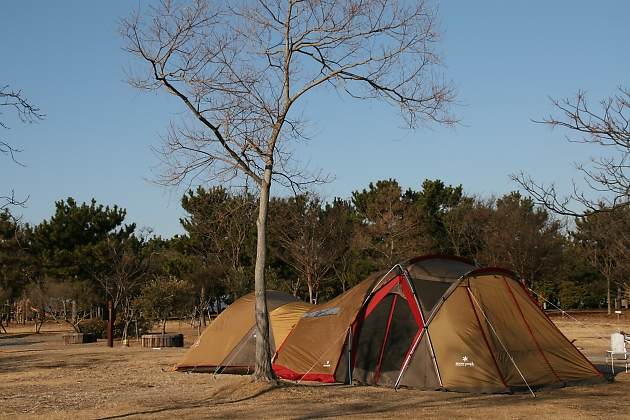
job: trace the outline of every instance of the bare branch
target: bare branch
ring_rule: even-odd
[[[22,96],[21,91],[8,91],[9,85],[0,86],[0,107],[4,106],[15,109],[21,121],[25,123],[35,123],[44,119],[45,114],[41,113],[39,108],[33,106]],[[9,127],[0,120],[0,126],[8,129]]]
[[[194,180],[228,182],[237,177],[253,180],[259,185],[258,232],[255,275],[257,338],[256,342],[257,366],[256,379],[273,379],[268,344],[268,320],[265,301],[266,236],[271,182],[276,181],[297,189],[309,183],[323,182],[319,171],[310,171],[294,158],[294,144],[310,139],[307,117],[295,110],[298,100],[317,88],[328,85],[357,99],[380,99],[396,106],[410,130],[435,124],[452,125],[458,121],[449,111],[455,99],[455,90],[451,83],[441,82],[442,56],[435,49],[441,38],[434,8],[427,7],[427,0],[337,0],[315,1],[289,0],[247,0],[236,2],[225,0],[163,0],[143,13],[139,10],[130,17],[119,21],[119,31],[125,43],[124,49],[138,59],[138,67],[127,70],[127,82],[136,89],[147,91],[162,90],[178,98],[191,120],[170,127],[161,139],[163,147],[154,150],[160,158],[158,184],[170,187],[191,187]]]
[[[127,71],[127,83],[141,90],[163,89],[179,98],[194,120],[182,130],[172,127],[162,139],[162,148],[154,150],[160,157],[158,183],[167,186],[189,186],[184,180],[196,179],[225,181],[245,174],[260,184],[263,172],[271,163],[276,180],[312,177],[317,183],[323,181],[320,171],[311,172],[297,165],[289,146],[292,142],[309,139],[306,116],[293,112],[294,104],[309,91],[327,84],[358,99],[383,99],[398,107],[408,128],[426,127],[433,123],[451,125],[460,120],[448,111],[455,98],[455,88],[440,77],[443,58],[435,49],[441,39],[436,13],[424,1],[411,3],[381,0],[310,2],[245,1],[236,5],[231,2],[197,0],[188,2],[165,0],[143,13],[139,10],[119,22],[119,31],[125,42],[124,49],[141,60]]]
[[[627,207],[630,203],[630,179],[628,175],[630,152],[630,91],[619,86],[619,93],[613,97],[600,101],[601,113],[596,113],[590,109],[586,100],[586,92],[579,91],[574,99],[552,100],[552,104],[561,112],[562,118],[552,116],[536,123],[548,124],[551,128],[562,127],[582,136],[577,138],[566,136],[570,142],[602,146],[611,151],[613,155],[590,159],[589,163],[574,163],[574,167],[581,173],[589,189],[603,195],[595,200],[588,198],[573,181],[573,191],[564,197],[559,197],[554,184],[547,186],[535,182],[532,178],[521,173],[510,175],[511,179],[517,182],[541,204],[550,210],[559,214],[574,216],[583,216],[589,213],[614,210],[618,208]],[[573,207],[577,204],[585,210],[579,211]]]
[[[44,119],[45,115],[37,108],[30,104],[27,99],[22,96],[21,91],[10,91],[8,85],[0,85],[0,110],[4,107],[12,108],[17,112],[18,116],[22,122],[32,124]],[[23,200],[16,199],[13,190],[10,196],[0,196],[0,201],[4,202],[0,206],[0,211],[6,209],[10,206],[16,206],[23,207],[28,198]],[[15,155],[23,150],[12,147],[9,143],[0,140],[0,153],[10,156],[12,160],[20,166],[24,166],[16,160]],[[4,122],[0,120],[0,128],[10,129]],[[0,115],[3,113],[0,111]]]

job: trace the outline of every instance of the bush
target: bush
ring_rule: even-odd
[[[82,333],[94,333],[97,338],[107,338],[107,326],[108,322],[104,320],[100,319],[91,319],[79,325],[79,331]]]
[[[138,331],[138,335],[140,336],[150,331],[154,324],[155,323],[151,321],[143,318],[137,320]],[[114,338],[122,338],[125,323],[123,317],[118,317],[114,323]],[[129,325],[127,333],[129,338],[135,335],[135,330],[136,322],[132,321]]]
[[[97,338],[107,338],[107,333],[108,321],[100,319],[91,319],[79,325],[79,329],[81,333],[94,333]],[[114,338],[122,338],[123,329],[125,324],[123,317],[117,317],[114,323],[113,334],[114,332]],[[152,322],[142,318],[138,320],[138,334],[141,335],[149,331],[153,325]],[[131,322],[129,326],[128,336],[131,336],[135,334],[135,322]]]

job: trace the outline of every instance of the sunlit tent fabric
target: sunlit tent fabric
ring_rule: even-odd
[[[499,268],[478,268],[470,261],[452,256],[441,255],[419,257],[400,263],[388,271],[375,274],[340,296],[305,313],[282,345],[273,366],[276,373],[282,378],[334,382],[346,382],[474,392],[510,392],[582,381],[596,382],[603,381],[603,375],[567,340],[509,271]]]
[[[172,371],[185,371],[237,373],[252,373],[255,362],[255,297],[253,292],[234,302],[219,315],[206,329],[181,360]],[[267,304],[270,321],[270,334],[272,355],[279,348],[287,335],[305,312],[314,306],[304,302],[289,294],[271,290],[267,290]]]

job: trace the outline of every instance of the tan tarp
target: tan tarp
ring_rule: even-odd
[[[197,341],[189,350],[173,370],[187,370],[203,367],[234,366],[254,366],[254,355],[255,297],[253,292],[234,302],[219,315],[206,329]],[[274,339],[272,353],[276,350],[304,312],[314,306],[303,302],[289,294],[271,290],[267,290],[267,305],[270,317],[271,335]]]

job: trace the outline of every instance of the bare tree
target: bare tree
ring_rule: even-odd
[[[539,122],[548,124],[551,128],[562,127],[582,136],[578,138],[566,137],[571,142],[598,145],[614,152],[613,156],[592,157],[589,163],[574,163],[575,168],[580,171],[591,190],[608,195],[594,200],[589,198],[578,188],[574,180],[572,193],[566,196],[559,195],[553,182],[548,186],[537,182],[523,173],[509,175],[539,202],[555,213],[572,216],[583,216],[589,213],[613,210],[630,205],[630,177],[628,173],[630,162],[630,90],[620,87],[617,95],[599,102],[602,108],[600,112],[591,111],[586,99],[586,92],[579,91],[574,99],[552,100],[553,105],[561,111],[562,117],[551,117]],[[576,204],[583,206],[585,210],[581,212],[572,208]]]
[[[627,271],[630,254],[630,239],[628,235],[630,224],[630,213],[627,208],[618,208],[612,211],[602,208],[601,212],[594,212],[584,217],[576,219],[576,230],[572,235],[581,250],[584,254],[591,267],[595,268],[606,280],[607,300],[607,310],[610,315],[612,310],[611,288],[613,281],[626,290],[628,286],[625,275]]]
[[[140,60],[127,72],[129,85],[144,91],[163,90],[181,99],[192,120],[171,125],[162,139],[162,148],[157,151],[163,163],[157,183],[167,186],[180,186],[183,182],[226,181],[241,176],[256,183],[260,189],[257,228],[258,233],[255,274],[257,342],[255,379],[274,380],[270,360],[268,316],[266,306],[265,273],[268,205],[272,180],[296,187],[320,178],[300,170],[292,156],[292,145],[309,137],[306,118],[298,107],[303,96],[316,89],[328,87],[357,99],[379,99],[397,106],[407,126],[412,129],[439,124],[453,124],[457,120],[449,111],[455,95],[453,85],[441,78],[442,56],[435,49],[441,38],[436,11],[424,1],[368,0],[245,0],[241,2],[196,0],[186,1],[165,0],[145,12],[138,11],[118,23],[125,44],[124,49]]]
[[[496,198],[492,196],[486,199],[479,197],[467,197],[455,206],[448,210],[439,214],[438,216],[442,224],[447,242],[454,255],[475,259],[483,247],[485,233],[485,227],[488,226],[493,212],[493,208]]]
[[[28,308],[32,311],[35,329],[35,333],[40,333],[41,328],[45,321],[49,318],[47,310],[51,300],[50,286],[54,284],[53,280],[46,278],[39,278],[27,285],[25,292],[25,296],[28,302]]]
[[[8,85],[0,85],[0,114],[1,116],[3,107],[13,108],[17,113],[21,121],[25,123],[33,123],[43,119],[45,115],[40,112],[40,109],[33,106],[23,96],[20,91],[10,91]],[[13,190],[10,195],[0,197],[2,204],[0,204],[0,211],[10,206],[24,206],[26,199],[22,200],[16,198]],[[14,162],[18,163],[15,158],[15,154],[20,152],[21,150],[13,148],[10,144],[0,139],[0,153],[11,157]],[[7,129],[10,128],[0,119],[0,127]]]
[[[320,286],[326,277],[333,268],[335,263],[348,248],[351,231],[351,226],[345,223],[344,216],[344,208],[349,204],[339,200],[332,205],[324,206],[321,199],[316,194],[302,194],[285,200],[279,199],[275,200],[270,207],[270,214],[273,218],[270,224],[270,230],[279,245],[271,247],[277,257],[293,268],[306,283],[308,290],[310,303],[317,304]],[[295,296],[298,291],[297,287],[292,290]]]

